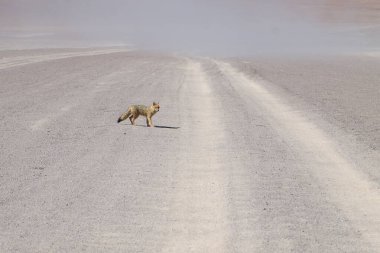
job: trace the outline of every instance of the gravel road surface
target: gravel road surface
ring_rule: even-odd
[[[63,50],[6,51],[0,54],[0,232],[0,252],[380,252],[380,144],[379,67],[380,59],[351,56],[332,61],[317,59],[280,60],[276,59],[223,59],[201,58],[118,50],[110,49]],[[139,118],[135,127],[126,121],[116,124],[117,118],[132,104],[148,104],[159,100],[161,109],[153,118],[154,128],[145,127],[145,119]]]

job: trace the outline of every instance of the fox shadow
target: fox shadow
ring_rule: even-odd
[[[155,124],[154,128],[171,129],[178,129],[181,127],[172,126],[156,125]],[[148,127],[145,125],[141,124],[137,124],[133,126],[134,125],[127,124],[125,124],[130,126],[132,127],[136,127],[134,126],[141,127]]]
[[[173,129],[178,129],[181,127],[167,126],[156,125],[153,127],[158,128]]]

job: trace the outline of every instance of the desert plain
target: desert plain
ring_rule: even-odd
[[[84,0],[80,1],[34,0],[2,0],[0,4],[0,252],[259,252],[380,252],[380,29],[379,0],[268,1],[256,0],[180,1]],[[134,127],[127,120],[117,124],[118,117],[133,104],[151,105],[154,101],[160,103],[160,110],[153,118],[154,127],[147,127],[145,117],[138,118]]]
[[[57,49],[5,50],[0,52],[0,137],[0,217],[0,247],[3,252],[303,252],[376,252],[380,250],[380,182],[379,127],[380,91],[378,87],[380,58],[370,55],[346,55],[322,57],[266,58],[221,58],[182,56],[176,54],[144,52],[125,48],[88,48],[84,49]],[[139,118],[135,127],[125,120],[117,125],[117,118],[132,104],[150,104],[157,100],[162,108],[153,118],[154,128],[146,127],[144,118]]]

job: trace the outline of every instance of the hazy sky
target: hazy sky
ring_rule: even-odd
[[[51,43],[55,40],[66,41],[74,40],[100,43],[119,43],[132,44],[138,48],[158,49],[178,52],[235,55],[275,52],[311,52],[375,48],[379,44],[380,18],[380,1],[372,0],[309,0],[152,0],[0,0],[0,39],[7,40],[15,37],[18,43],[30,41],[34,38],[42,42],[44,38]]]

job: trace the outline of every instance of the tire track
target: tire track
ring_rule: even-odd
[[[178,154],[180,158],[177,164],[178,172],[175,179],[174,194],[171,202],[168,241],[161,252],[226,252],[228,247],[229,233],[229,225],[227,216],[227,174],[222,162],[222,155],[218,150],[217,146],[224,143],[224,131],[221,127],[218,111],[218,107],[208,83],[207,76],[200,63],[189,59],[187,68],[185,81],[181,90],[180,98],[182,110],[181,114],[188,115],[183,120],[181,148]]]
[[[312,171],[313,175],[318,179],[318,183],[328,190],[329,196],[341,209],[344,214],[361,233],[366,240],[371,244],[374,249],[380,250],[380,193],[378,185],[370,181],[366,175],[362,173],[350,163],[335,145],[333,140],[315,125],[304,117],[301,112],[295,110],[286,104],[279,98],[272,94],[259,83],[252,80],[243,74],[234,69],[231,65],[223,62],[215,62],[220,70],[236,89],[240,90],[246,100],[253,100],[260,105],[268,119],[277,127],[277,131],[284,137],[287,142],[291,144],[290,147],[297,151],[305,160]]]

